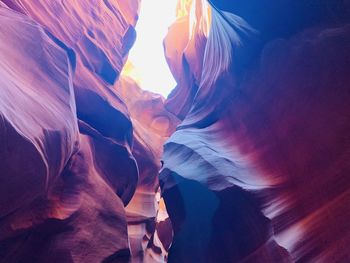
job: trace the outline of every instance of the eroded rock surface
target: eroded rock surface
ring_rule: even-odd
[[[171,113],[167,111],[164,104],[165,100],[161,95],[141,90],[136,81],[128,77],[122,76],[120,80],[116,85],[116,89],[119,96],[123,98],[128,107],[134,130],[134,141],[133,154],[137,162],[139,170],[139,181],[135,194],[126,209],[128,221],[130,242],[133,253],[133,262],[163,262],[167,252],[163,247],[163,244],[157,240],[157,233],[156,229],[159,222],[164,220],[159,214],[167,212],[164,206],[160,205],[159,194],[158,172],[162,166],[160,161],[163,150],[163,145],[165,141],[174,132],[179,121],[177,117]],[[171,227],[167,230],[167,238],[171,240],[172,236]],[[155,219],[158,213],[158,220]]]
[[[350,215],[347,211],[350,204],[349,152],[350,106],[350,15],[348,1],[307,1],[242,0],[232,1],[210,0],[178,1],[177,20],[170,28],[164,42],[165,55],[178,86],[167,99],[140,89],[136,81],[120,74],[135,38],[135,25],[140,1],[53,1],[1,0],[0,5],[0,143],[0,262],[92,262],[267,262],[349,262]]]
[[[212,1],[211,14],[211,29],[206,40],[196,39],[196,46],[206,45],[203,56],[185,54],[183,60],[173,58],[170,62],[177,72],[183,70],[195,77],[197,71],[183,62],[189,56],[198,60],[197,64],[203,63],[198,87],[193,87],[193,80],[187,79],[185,84],[178,80],[178,88],[169,101],[174,106],[179,98],[179,106],[191,93],[188,88],[196,89],[191,106],[183,121],[165,145],[163,158],[164,164],[160,176],[162,191],[174,230],[174,238],[169,253],[169,262],[288,262],[292,261],[347,262],[350,256],[345,248],[350,236],[349,215],[344,209],[350,204],[349,151],[349,129],[350,97],[349,88],[350,42],[349,19],[343,14],[350,8],[346,2],[316,1]],[[188,40],[181,47],[189,46],[193,38],[189,38],[185,29],[182,37]],[[189,26],[178,21],[173,27]],[[198,1],[193,1],[198,17]],[[194,25],[194,35],[202,33]],[[224,13],[222,9],[236,14]],[[175,112],[181,116],[182,111]]]
[[[1,165],[0,169],[1,187],[0,262],[129,262],[131,256],[124,206],[128,204],[134,194],[138,180],[138,167],[132,153],[133,130],[127,107],[118,96],[112,86],[117,79],[135,37],[134,26],[136,22],[138,1],[131,1],[127,3],[103,1],[64,2],[45,1],[3,1],[0,6],[1,16],[1,53],[1,113],[2,117],[1,140],[6,147],[1,148]]]
[[[0,10],[1,28],[0,60],[1,72],[1,139],[2,143],[1,152],[1,195],[0,216],[4,217],[25,206],[38,197],[45,195],[62,171],[70,158],[77,151],[78,135],[78,129],[71,73],[72,69],[65,51],[55,44],[34,21],[12,11],[2,5]],[[46,105],[42,102],[45,97]]]

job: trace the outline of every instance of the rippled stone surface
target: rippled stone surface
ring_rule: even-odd
[[[154,233],[157,227],[157,222],[161,218],[156,215],[166,211],[164,205],[159,206],[159,191],[158,172],[161,166],[160,159],[162,154],[164,141],[174,132],[179,120],[171,113],[166,110],[164,103],[165,99],[161,95],[141,90],[137,82],[128,77],[122,76],[115,87],[119,96],[123,98],[128,107],[134,130],[134,140],[133,155],[135,156],[139,170],[139,181],[135,194],[126,209],[128,221],[128,227],[131,246],[133,253],[133,262],[163,262],[166,254],[166,250],[162,249],[162,243],[155,240]],[[171,227],[167,238],[171,240],[172,236]]]
[[[1,185],[0,262],[129,262],[131,256],[127,228],[127,222],[124,206],[128,204],[134,194],[138,180],[138,167],[132,153],[133,129],[127,108],[113,87],[135,38],[134,26],[136,22],[138,1],[131,1],[127,3],[103,1],[64,2],[46,1],[2,1],[1,6],[0,60],[1,72],[1,115],[3,119],[0,138],[2,142],[0,172]]]
[[[344,14],[349,7],[345,2],[336,4],[332,1],[318,1],[314,5],[309,1],[239,1],[235,2],[213,1],[211,11],[211,30],[206,41],[198,39],[196,46],[205,45],[204,56],[198,56],[192,51],[191,55],[203,66],[198,88],[193,87],[191,79],[187,80],[186,85],[179,83],[175,96],[170,98],[175,106],[177,98],[180,104],[191,93],[188,88],[197,89],[188,112],[175,132],[165,144],[160,181],[164,198],[174,230],[174,238],[169,253],[169,262],[288,262],[292,261],[347,262],[350,256],[345,248],[350,236],[349,215],[345,208],[350,204],[349,191],[349,129],[350,97],[349,88],[350,42],[349,19]],[[199,76],[193,68],[174,58],[169,64],[178,71],[190,69],[192,76]],[[189,45],[191,41],[183,30],[183,38],[189,41],[181,46]],[[219,10],[232,11],[234,15]],[[266,12],[258,12],[264,6]],[[173,27],[180,27],[179,22]]]
[[[347,211],[350,204],[349,152],[350,108],[350,9],[347,1],[210,0],[179,1],[176,19],[164,41],[165,55],[178,86],[168,98],[141,90],[136,80],[123,76],[121,72],[135,38],[135,28],[140,1],[53,1],[1,0],[0,5],[0,143],[0,262],[173,262],[349,262],[350,215]]]

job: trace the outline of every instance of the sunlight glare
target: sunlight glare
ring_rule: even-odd
[[[164,55],[163,40],[168,31],[168,27],[176,20],[176,10],[177,0],[143,0],[141,6],[139,18],[136,26],[137,36],[136,41],[129,54],[129,62],[134,66],[138,76],[140,85],[142,89],[161,94],[166,97],[175,86],[176,83],[170,71]]]

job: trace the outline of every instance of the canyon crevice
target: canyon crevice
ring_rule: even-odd
[[[173,263],[294,262],[349,262],[350,222],[350,66],[350,1],[312,0],[244,0],[231,1],[178,0],[177,17],[164,39],[164,54],[177,84],[168,98],[141,89],[137,80],[123,74],[128,55],[136,39],[136,26],[141,0],[122,1],[118,0],[54,1],[0,0],[0,7],[0,246],[0,263],[55,263],[169,262]]]

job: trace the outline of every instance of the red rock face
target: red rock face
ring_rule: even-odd
[[[270,0],[220,1],[179,1],[177,21],[171,26],[164,42],[166,59],[178,85],[167,99],[140,89],[136,81],[120,75],[135,37],[135,26],[139,1],[51,1],[1,0],[0,5],[0,163],[0,262],[88,262],[224,262],[349,262],[350,216],[346,209],[350,204],[349,152],[350,108],[350,47],[349,4],[345,1],[278,1]]]

